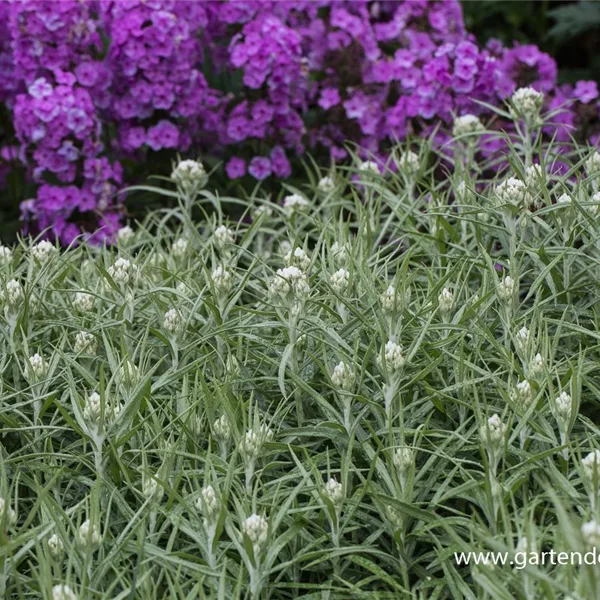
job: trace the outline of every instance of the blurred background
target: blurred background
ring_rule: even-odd
[[[560,1],[462,0],[465,24],[468,31],[472,32],[481,44],[494,37],[509,45],[514,40],[524,44],[537,44],[541,50],[552,55],[558,63],[560,83],[569,83],[581,79],[589,79],[600,80],[600,1]]]

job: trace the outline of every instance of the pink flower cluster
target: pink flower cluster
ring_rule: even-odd
[[[565,108],[547,134],[565,142],[573,135],[596,141],[599,129],[597,84],[583,81],[573,86],[557,86],[556,61],[529,44],[507,48],[495,40],[482,47],[465,29],[458,0],[281,0],[252,0],[188,2],[176,0],[65,0],[58,2],[16,0],[0,4],[0,100],[11,113],[14,139],[5,131],[0,159],[0,174],[16,160],[24,161],[38,195],[23,203],[23,216],[31,227],[52,232],[67,244],[86,231],[95,232],[91,239],[111,238],[119,222],[121,165],[143,165],[150,156],[163,151],[167,169],[175,152],[221,159],[229,178],[290,177],[293,159],[308,151],[314,156],[345,160],[349,141],[365,151],[382,156],[395,141],[435,131],[443,143],[454,116],[472,112],[485,120],[488,112],[477,100],[498,106],[518,87],[530,85],[545,92],[547,109]],[[511,127],[495,119],[495,128]],[[126,179],[137,176],[129,167]]]

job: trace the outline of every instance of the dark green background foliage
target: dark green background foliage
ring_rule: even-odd
[[[600,80],[600,1],[547,1],[473,0],[463,2],[464,19],[467,30],[473,33],[479,42],[483,43],[491,38],[497,38],[508,44],[514,40],[524,44],[531,43],[538,45],[544,51],[552,55],[559,65],[559,82],[572,82],[579,79],[591,79]]]

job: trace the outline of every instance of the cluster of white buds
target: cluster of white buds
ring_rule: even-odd
[[[242,531],[249,539],[253,546],[254,553],[258,555],[266,543],[268,538],[268,521],[255,513],[242,522]]]
[[[347,290],[349,283],[349,279],[350,275],[349,271],[343,268],[341,268],[337,271],[330,277],[329,282],[333,290],[338,294],[343,294]]]
[[[439,307],[442,313],[449,313],[454,305],[454,298],[453,294],[450,289],[445,286],[438,296],[438,301]]]
[[[47,542],[49,551],[52,556],[56,558],[60,557],[64,552],[64,545],[62,541],[55,532],[48,538]]]
[[[11,527],[15,525],[17,521],[17,515],[15,511],[4,499],[5,498],[0,497],[0,521],[6,528]]]
[[[348,253],[348,249],[346,244],[339,244],[336,240],[331,246],[330,253],[333,258],[334,263],[339,266],[347,263]]]
[[[367,173],[373,173],[379,175],[380,171],[379,167],[376,162],[372,161],[364,161],[358,165],[358,169],[360,172]]]
[[[398,165],[401,171],[406,175],[410,177],[414,176],[418,172],[420,168],[420,161],[419,156],[415,153],[411,151],[407,151],[402,153],[398,161]]]
[[[596,192],[590,197],[591,203],[592,204],[588,205],[588,209],[593,216],[598,215],[600,212],[600,192]]]
[[[566,193],[563,193],[563,194],[557,197],[556,201],[557,205],[559,205],[563,207],[569,207],[572,203],[572,199],[570,195]]]
[[[226,268],[220,265],[214,269],[211,275],[211,278],[216,294],[225,296],[231,289],[233,284],[233,277],[230,271]]]
[[[101,397],[97,392],[93,392],[86,398],[83,413],[83,417],[85,421],[91,424],[95,424],[99,422],[101,416],[102,410]]]
[[[310,258],[306,252],[301,248],[296,247],[293,251],[291,250],[285,254],[284,261],[287,266],[294,266],[298,267],[301,271],[306,271],[310,265]]]
[[[494,414],[480,427],[480,437],[482,442],[488,447],[497,449],[503,446],[506,433],[506,426],[502,421],[499,415]]]
[[[414,462],[414,454],[411,448],[406,447],[402,447],[395,450],[393,457],[393,461],[394,465],[400,473],[404,473],[408,471],[413,466]]]
[[[588,175],[589,176],[596,173],[600,172],[600,152],[595,151],[585,160],[584,165],[585,170]]]
[[[532,197],[525,183],[519,179],[514,177],[511,177],[501,182],[496,188],[495,193],[500,204],[508,204],[516,206],[526,206],[530,205],[532,201]]]
[[[525,170],[525,184],[532,190],[537,190],[543,182],[544,172],[540,164],[534,164],[529,166]]]
[[[178,310],[174,308],[170,308],[165,314],[163,320],[163,326],[165,330],[169,333],[173,334],[177,334],[181,332],[183,328],[183,322],[180,314]]]
[[[35,259],[41,263],[47,262],[57,251],[56,247],[50,242],[46,240],[43,240],[31,247],[31,251]]]
[[[132,242],[135,235],[133,230],[130,226],[126,225],[126,226],[120,228],[117,232],[116,239],[117,237],[117,243],[122,245],[126,245]]]
[[[335,183],[334,179],[330,176],[325,176],[319,180],[318,185],[318,189],[323,192],[332,192],[335,188]]]
[[[323,485],[323,494],[331,501],[334,506],[338,506],[341,505],[344,499],[343,488],[342,484],[335,479],[331,478]]]
[[[522,326],[517,332],[515,336],[515,345],[518,352],[524,353],[528,350],[530,342],[531,337],[529,329],[525,326]]]
[[[546,366],[545,361],[541,354],[537,353],[533,359],[529,362],[528,367],[528,371],[531,377],[535,379],[541,376],[545,371]]]
[[[544,94],[531,87],[524,87],[516,90],[513,94],[511,99],[513,115],[524,118],[527,121],[533,122],[538,117],[544,101]]]
[[[53,586],[51,594],[52,600],[78,600],[76,595],[69,585],[65,584],[58,584]]]
[[[240,443],[240,451],[247,457],[251,459],[258,456],[264,443],[270,442],[273,438],[273,433],[271,429],[263,423],[257,430],[249,429],[241,440]]]
[[[497,294],[500,300],[507,301],[511,300],[514,296],[516,285],[514,280],[508,274],[499,282],[496,288]]]
[[[352,368],[348,364],[342,361],[334,367],[331,377],[332,384],[338,389],[344,391],[350,391],[354,388],[355,380],[355,374]]]
[[[581,528],[581,532],[585,542],[588,546],[593,547],[600,548],[600,524],[594,520],[582,524]]]
[[[405,358],[403,354],[403,350],[401,346],[390,339],[382,349],[377,359],[380,366],[385,370],[392,373],[399,371],[405,364]]]
[[[533,390],[528,380],[524,380],[517,383],[511,395],[513,400],[521,409],[526,410],[530,404],[534,397]]]
[[[213,486],[207,485],[202,489],[199,497],[196,502],[197,509],[203,514],[205,522],[205,527],[215,523],[220,511],[220,503]]]
[[[8,247],[0,244],[0,265],[4,266],[8,264],[12,261],[13,254],[12,249]]]
[[[171,174],[171,178],[186,195],[190,195],[205,187],[208,181],[208,176],[201,162],[187,159],[179,162],[173,170]]]
[[[600,483],[600,450],[596,449],[590,453],[584,458],[582,460],[582,466],[585,477],[591,482],[593,482],[597,479]]]
[[[285,213],[289,216],[295,213],[303,212],[307,212],[310,206],[309,200],[298,194],[292,194],[285,197],[283,201],[283,206]]]
[[[278,269],[271,283],[270,288],[271,294],[281,296],[279,297],[290,299],[289,297],[292,296],[297,299],[304,299],[308,297],[310,290],[306,274],[297,267],[292,266],[281,269]]]
[[[158,474],[153,477],[149,476],[144,478],[142,488],[142,493],[145,498],[152,501],[159,503],[162,499],[164,495],[164,490],[157,478]]]
[[[567,392],[563,391],[556,399],[555,401],[557,416],[562,422],[567,423],[570,421],[573,405],[573,401],[571,396]]]
[[[29,364],[31,371],[36,379],[43,379],[47,372],[47,364],[43,357],[38,352],[29,358]]]
[[[7,305],[14,308],[18,305],[23,301],[24,297],[23,289],[19,281],[13,279],[6,282],[6,293],[4,298]]]
[[[453,124],[453,135],[456,137],[482,133],[485,129],[479,118],[476,116],[471,114],[467,114],[455,118]]]
[[[74,297],[73,302],[73,307],[79,312],[83,314],[90,312],[93,309],[95,300],[94,296],[88,293],[84,292],[77,292]]]
[[[181,258],[185,256],[188,250],[189,242],[188,238],[184,237],[179,237],[172,243],[171,248],[171,255],[176,258]]]
[[[96,339],[94,335],[88,332],[84,331],[79,331],[75,337],[74,350],[76,354],[96,355],[97,350],[97,343]]]
[[[271,207],[267,204],[261,204],[253,209],[252,214],[253,220],[257,220],[264,215],[266,219],[267,218],[273,216],[273,211]]]
[[[231,429],[227,415],[223,415],[217,418],[213,424],[213,432],[216,438],[223,441],[228,441],[231,437]]]
[[[106,270],[115,283],[124,285],[134,280],[138,272],[138,267],[129,260],[121,257],[115,261],[114,265],[112,265]]]
[[[99,547],[102,540],[100,532],[96,524],[92,524],[89,519],[84,521],[79,528],[76,539],[77,544],[82,548],[93,550]]]
[[[223,251],[227,250],[229,247],[235,243],[235,234],[233,230],[223,225],[219,225],[215,230],[213,236],[213,242],[215,246],[218,250]]]

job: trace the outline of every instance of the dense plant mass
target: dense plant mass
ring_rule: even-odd
[[[261,197],[234,198],[215,193],[201,163],[183,160],[173,169],[171,191],[180,207],[154,213],[136,230],[120,228],[114,247],[83,245],[63,251],[50,242],[25,239],[17,249],[0,248],[3,321],[0,326],[2,457],[0,463],[1,597],[18,599],[309,598],[505,599],[598,598],[597,566],[530,563],[525,569],[457,563],[455,552],[495,550],[508,553],[585,552],[600,546],[598,412],[600,205],[600,155],[586,148],[531,144],[548,124],[541,94],[529,88],[517,90],[503,119],[512,119],[517,138],[511,148],[509,173],[488,181],[489,163],[474,160],[489,133],[475,116],[455,119],[454,157],[424,142],[411,150],[396,146],[386,167],[353,156],[353,167],[308,174],[305,186],[287,190],[281,205]],[[226,220],[232,208],[245,214],[236,224]],[[196,210],[205,215],[198,226],[190,219]]]
[[[84,231],[95,232],[93,240],[113,239],[122,217],[123,165],[130,179],[151,154],[165,150],[222,161],[228,178],[288,178],[293,160],[307,151],[339,160],[348,159],[348,142],[383,159],[396,141],[433,132],[439,145],[446,141],[455,115],[477,114],[494,130],[511,130],[511,122],[492,113],[487,105],[500,106],[518,87],[530,86],[544,93],[547,108],[558,111],[545,133],[565,143],[573,136],[596,143],[598,132],[598,92],[595,82],[582,81],[573,86],[557,86],[555,61],[532,45],[505,46],[493,39],[482,48],[464,26],[458,1],[270,1],[262,0],[223,2],[69,0],[63,1],[16,0],[0,4],[0,94],[15,131],[1,130],[0,175],[18,166],[25,167],[36,195],[22,204],[22,216],[31,231],[44,231],[68,244]],[[487,156],[506,148],[491,141],[480,149]]]

